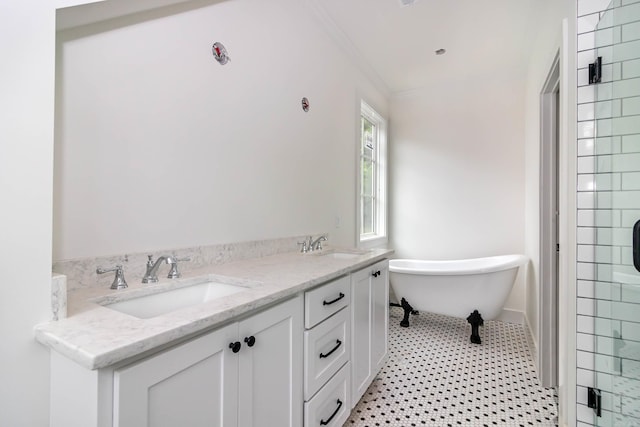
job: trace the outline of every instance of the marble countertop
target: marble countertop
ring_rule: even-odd
[[[394,251],[386,249],[372,249],[358,254],[354,258],[344,259],[316,254],[287,253],[217,265],[194,271],[178,280],[162,279],[156,284],[129,283],[129,289],[118,291],[108,289],[85,289],[69,293],[67,302],[68,318],[35,326],[35,336],[38,341],[89,369],[101,369],[169,345],[235,319],[252,311],[283,300],[318,285],[389,257]],[[96,302],[113,302],[156,291],[171,289],[190,279],[207,275],[218,275],[248,286],[248,290],[147,319],[141,319],[104,307]],[[338,248],[327,248],[323,252],[344,251]]]

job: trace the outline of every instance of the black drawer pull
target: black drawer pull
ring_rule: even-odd
[[[247,343],[248,347],[252,347],[255,343],[255,341],[256,341],[254,336],[249,336],[251,337],[246,337],[244,338],[244,342]]]
[[[320,425],[328,425],[335,416],[339,411],[343,403],[340,399],[337,399],[337,407],[333,414],[325,421],[326,420],[321,420],[320,423]]]
[[[378,277],[381,273],[381,271],[379,270],[377,271],[372,273],[373,278],[374,277]]]
[[[633,229],[632,246],[633,260],[634,266],[640,273],[640,219],[634,225]]]
[[[345,293],[344,295],[341,291],[339,294],[339,297],[331,301],[327,302],[328,301],[323,301],[323,306],[326,305],[330,305],[340,300],[345,297]]]
[[[229,344],[229,348],[232,349],[233,353],[237,353],[240,351],[241,347],[241,343],[237,341]]]
[[[342,343],[339,339],[335,341],[337,343],[335,347],[326,354],[320,353],[319,357],[321,358],[325,358],[330,356],[333,353],[341,346]]]

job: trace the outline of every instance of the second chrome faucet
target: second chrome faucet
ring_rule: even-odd
[[[185,261],[190,261],[190,257],[179,259],[175,256],[160,256],[157,260],[153,261],[153,255],[148,255],[148,260],[146,266],[146,272],[142,280],[142,283],[153,283],[158,282],[157,272],[161,263],[164,262],[170,266],[170,270],[167,277],[170,278],[179,278],[181,275],[178,269],[178,262]]]

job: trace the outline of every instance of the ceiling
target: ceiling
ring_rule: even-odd
[[[528,62],[530,44],[534,39],[537,20],[548,2],[544,0],[418,0],[406,7],[401,4],[411,0],[310,0],[333,35],[374,79],[382,83],[391,94],[421,89],[442,81],[463,81],[499,78],[520,74],[524,78]],[[442,48],[446,50],[446,54],[438,56],[435,51]]]

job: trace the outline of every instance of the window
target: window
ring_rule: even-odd
[[[359,246],[373,246],[387,241],[386,216],[386,121],[374,110],[363,101],[361,105],[358,173],[359,197],[358,209],[359,229]]]

